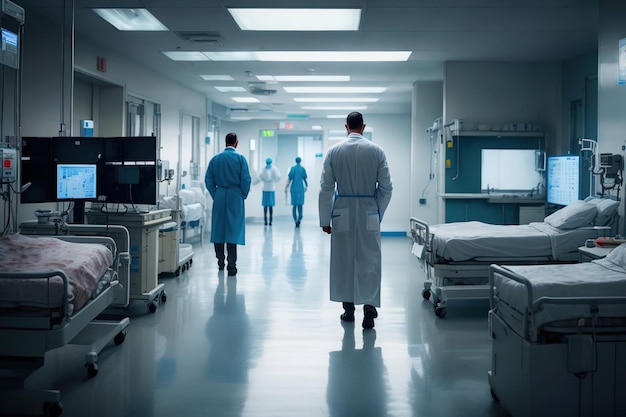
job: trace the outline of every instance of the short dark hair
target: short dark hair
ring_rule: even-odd
[[[237,135],[234,133],[229,133],[226,135],[225,142],[226,140],[226,145],[234,145],[237,141]]]
[[[363,118],[362,114],[358,112],[352,112],[347,116],[346,123],[347,125],[350,130],[355,130],[359,129],[364,126]]]

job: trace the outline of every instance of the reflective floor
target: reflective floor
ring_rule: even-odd
[[[100,355],[98,376],[89,379],[84,367],[84,347],[68,346],[49,353],[44,366],[26,381],[29,387],[61,389],[65,417],[120,416],[306,417],[343,416],[507,416],[500,406],[492,400],[487,379],[491,354],[487,330],[488,301],[450,301],[445,319],[435,317],[432,304],[421,297],[424,275],[410,249],[410,239],[403,237],[383,237],[383,274],[382,303],[374,330],[361,329],[362,309],[357,309],[356,324],[340,323],[341,304],[328,301],[329,236],[320,231],[316,219],[306,219],[299,229],[287,218],[276,218],[272,227],[251,220],[247,227],[247,244],[239,249],[238,276],[228,278],[218,271],[211,243],[195,244],[192,268],[178,276],[161,277],[168,298],[152,315],[143,301],[134,301],[127,313],[132,319],[123,345],[110,344]]]

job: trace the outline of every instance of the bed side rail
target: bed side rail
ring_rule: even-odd
[[[495,285],[494,278],[496,273],[513,280],[521,284],[526,288],[527,300],[526,306],[532,306],[533,302],[533,289],[530,281],[526,278],[500,265],[492,264],[489,268],[489,296],[490,308],[493,312],[497,310],[497,306],[498,298],[494,291]],[[527,307],[523,317],[523,328],[524,335],[529,335],[530,333],[529,329],[533,327],[532,322],[533,319],[531,310]]]
[[[423,246],[430,252],[432,240],[432,236],[429,225],[425,222],[421,220],[414,217],[410,217],[410,231],[413,242]]]
[[[54,277],[59,277],[62,279],[63,291],[63,296],[61,302],[61,312],[60,318],[63,323],[69,318],[69,301],[68,296],[69,292],[69,282],[68,278],[64,272],[59,270],[44,270],[46,271],[28,272],[0,272],[0,280],[4,279],[19,280],[27,279],[32,280],[47,280],[48,307],[47,305],[48,314],[45,318],[47,328],[52,328],[54,324],[52,321],[52,312],[58,308],[51,305],[51,300],[50,279]],[[32,327],[30,322],[41,323],[42,317],[28,319],[25,317],[19,320],[24,322],[26,328]],[[2,327],[3,318],[0,316],[0,327]]]

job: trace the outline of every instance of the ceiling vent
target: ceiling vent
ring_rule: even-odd
[[[217,44],[221,43],[222,39],[221,35],[216,32],[210,32],[188,31],[176,31],[175,33],[181,38],[186,41],[194,43],[207,44]]]
[[[269,96],[274,94],[277,93],[277,90],[268,88],[265,84],[250,84],[249,87],[249,91],[251,94],[256,95]]]

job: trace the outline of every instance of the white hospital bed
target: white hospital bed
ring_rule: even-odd
[[[130,258],[128,252],[120,252],[113,238],[102,236],[29,237],[18,233],[0,238],[0,252],[2,256],[2,266],[0,270],[0,407],[3,411],[22,412],[33,411],[33,407],[46,416],[59,416],[62,412],[59,390],[28,390],[25,383],[28,376],[44,365],[46,352],[70,344],[89,345],[90,349],[85,356],[88,375],[94,377],[98,371],[98,354],[112,339],[117,344],[123,343],[129,319],[107,321],[95,319],[118,300],[125,300],[127,290],[120,285],[118,271],[128,268]]]
[[[410,230],[412,241],[411,251],[419,260],[427,275],[422,294],[425,299],[432,299],[437,317],[445,317],[448,299],[488,298],[488,277],[490,264],[536,264],[574,262],[579,260],[578,247],[583,246],[586,240],[609,235],[617,221],[618,202],[610,199],[591,198],[572,204],[545,218],[544,222],[537,222],[526,225],[496,225],[475,221],[430,225],[414,217],[410,217]]]
[[[551,265],[490,266],[490,295],[489,330],[492,346],[492,364],[488,376],[492,394],[513,417],[548,416],[626,416],[626,331],[626,245],[621,245],[605,258],[588,263]]]

